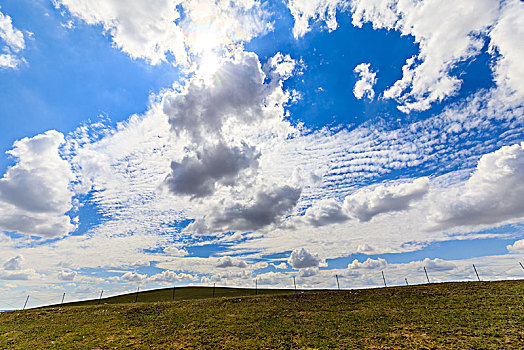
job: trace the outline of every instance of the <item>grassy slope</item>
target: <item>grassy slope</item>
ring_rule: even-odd
[[[175,289],[174,301],[197,299],[213,298],[213,287],[179,287]],[[145,291],[140,291],[138,297],[138,302],[148,302],[173,301],[173,288],[158,289]],[[234,297],[255,295],[255,290],[247,288],[238,288],[216,287],[214,293],[215,297]],[[100,302],[102,304],[134,303],[136,299],[136,293],[130,293],[112,297],[102,298]],[[258,289],[257,294],[261,295],[290,293],[290,291],[285,289]],[[92,305],[98,305],[98,299],[84,301],[67,303],[63,304],[69,306]]]
[[[0,313],[0,348],[36,349],[51,348],[106,349],[127,347],[148,349],[185,348],[337,348],[341,349],[386,348],[501,349],[524,349],[524,281],[451,283],[363,290],[308,292],[300,296],[276,295],[206,299],[185,301],[64,307]]]

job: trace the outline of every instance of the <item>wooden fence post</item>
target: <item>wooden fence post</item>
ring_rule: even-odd
[[[473,267],[474,269],[479,282],[481,281],[480,277],[479,276],[476,268],[474,264],[473,263]]]
[[[296,287],[296,283],[295,276],[293,276],[294,287],[295,295],[297,291]]]
[[[29,299],[29,294],[26,299],[22,310],[25,310],[27,303]]]
[[[101,301],[103,293],[103,289],[100,294],[99,299],[97,304],[99,305]]]
[[[339,291],[340,290],[339,279],[338,280],[338,275],[335,275],[337,283],[337,287]]]
[[[382,272],[381,270],[384,283],[384,286],[387,287],[385,276],[383,270]]]
[[[63,293],[62,299],[61,302],[61,306],[63,304],[65,297],[66,293]]]
[[[431,283],[429,277],[425,266],[424,265],[424,270],[428,283]]]

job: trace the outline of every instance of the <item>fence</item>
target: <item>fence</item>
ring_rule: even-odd
[[[0,297],[0,310],[4,311],[15,310],[21,310],[45,306],[66,304],[76,302],[82,302],[93,305],[102,303],[152,301],[184,300],[197,298],[256,295],[284,292],[296,292],[300,290],[330,289],[335,290],[386,287],[446,282],[475,281],[489,281],[515,279],[524,279],[524,265],[520,262],[516,261],[510,264],[487,264],[477,263],[469,265],[455,266],[446,266],[445,263],[439,266],[428,265],[418,266],[403,263],[400,268],[393,264],[371,268],[341,269],[332,274],[329,279],[325,279],[312,283],[308,283],[308,277],[289,275],[287,280],[288,284],[282,279],[279,284],[286,289],[260,289],[261,279],[255,279],[251,287],[239,287],[208,285],[174,286],[167,288],[146,289],[142,286],[122,289],[108,288],[103,290],[49,291],[33,291],[15,296]],[[325,278],[335,270],[321,270]]]

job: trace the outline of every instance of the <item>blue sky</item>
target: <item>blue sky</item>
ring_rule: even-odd
[[[474,262],[485,279],[521,278],[524,273],[517,262],[524,260],[522,221],[524,214],[524,75],[522,38],[524,5],[518,0],[367,2],[362,0],[216,1],[163,0],[153,3],[134,0],[123,6],[119,1],[55,0],[24,1],[0,0],[0,149],[0,243],[3,254],[0,263],[0,293],[16,299],[30,291],[37,306],[66,291],[71,299],[91,296],[101,289],[116,293],[132,289],[193,284],[247,286],[286,287],[293,275],[304,289],[332,287],[337,273],[346,288],[379,286],[383,270],[391,283],[423,283],[422,267],[426,267],[435,281],[472,279]]]

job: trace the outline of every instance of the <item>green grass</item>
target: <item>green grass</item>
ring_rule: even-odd
[[[479,282],[449,283],[348,291],[311,291],[295,296],[285,294],[239,297],[228,297],[145,303],[147,302],[58,307],[0,313],[0,348],[16,349],[114,349],[127,348],[150,349],[276,349],[375,349],[524,349],[524,281],[502,281],[498,282]]]
[[[173,288],[156,289],[154,290],[140,291],[137,299],[137,293],[132,293],[109,297],[101,298],[100,304],[110,304],[133,303],[137,300],[139,302],[147,302],[174,301],[211,298],[216,297],[234,297],[255,295],[255,293],[261,295],[291,293],[291,291],[286,289],[258,289],[258,290],[247,288],[240,288],[218,287],[213,291],[214,287],[176,287],[173,300]],[[92,300],[64,303],[63,306],[95,305],[99,304],[99,299]]]

